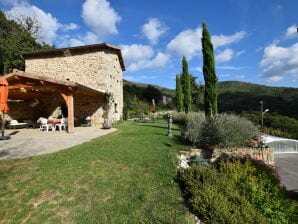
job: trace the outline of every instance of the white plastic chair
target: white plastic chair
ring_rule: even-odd
[[[40,118],[36,121],[39,123],[40,123],[40,127],[39,130],[41,131],[45,131],[49,132],[47,131],[51,130],[55,132],[55,129],[53,124],[52,123],[48,123],[48,119],[44,118]]]
[[[59,131],[65,130],[66,132],[67,122],[67,118],[61,118],[61,123],[59,123],[55,124],[54,130],[55,129],[56,130],[58,126]]]

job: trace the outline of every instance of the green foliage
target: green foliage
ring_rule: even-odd
[[[186,199],[189,203],[189,206],[192,212],[200,218],[204,223],[217,224],[225,223],[234,224],[259,223],[257,224],[267,223],[263,215],[252,206],[235,188],[232,182],[227,179],[224,175],[220,175],[216,169],[212,167],[211,168],[203,166],[194,166],[189,169],[179,171],[179,178],[181,181],[181,185],[182,191]]]
[[[124,80],[123,88],[124,102],[124,106],[127,107],[127,112],[128,118],[139,117],[146,115],[146,116],[151,113],[152,105],[152,99],[156,100],[155,101],[157,111],[173,109],[175,106],[171,102],[167,104],[163,105],[163,98],[164,96],[170,99],[174,99],[175,92],[168,89],[157,86],[149,85],[138,83],[131,82]]]
[[[298,120],[293,118],[292,118],[275,113],[266,113],[264,116],[264,132],[271,135],[283,137],[293,139],[298,139]],[[256,124],[260,125],[260,116],[261,118],[260,112],[243,112],[242,115]]]
[[[264,109],[269,108],[271,113],[278,113],[278,114],[298,119],[298,114],[295,109],[298,108],[298,88],[280,87],[272,87],[261,85],[249,83],[234,81],[227,81],[225,82],[219,82],[217,90],[218,90],[219,112],[231,112],[239,114],[246,110],[246,112],[253,111],[260,111],[260,101],[263,101],[265,106]]]
[[[190,208],[203,222],[210,223],[238,223],[288,223],[294,212],[294,207],[293,203],[285,199],[284,191],[280,186],[274,170],[264,164],[248,160],[234,160],[221,162],[214,167],[198,166],[194,166],[188,169],[179,171],[178,175],[181,185],[182,192],[189,203]]]
[[[274,167],[270,167],[263,163],[259,161],[245,159],[243,160],[234,160],[221,162],[219,165],[220,172],[233,182],[238,186],[238,190],[241,194],[245,196],[248,201],[252,204],[267,218],[269,223],[288,223],[290,218],[294,215],[294,204],[285,198],[285,191],[280,185],[279,178],[276,171]]]
[[[185,124],[187,115],[185,112],[174,112],[172,115],[173,119],[173,123],[183,125]]]
[[[297,125],[298,113],[296,113],[298,106],[298,88],[278,87],[271,87],[249,83],[248,83],[234,81],[218,82],[218,106],[221,113],[226,112],[238,114],[241,114],[258,125],[260,124],[260,106],[259,102],[262,100],[270,110],[270,112],[265,114],[264,118],[265,132],[269,134],[276,135],[282,137],[298,139],[297,136]],[[124,93],[125,105],[128,105],[128,115],[134,109],[129,104],[135,95],[141,100],[148,85],[128,82],[129,81],[124,81]],[[194,85],[192,80],[192,88],[193,110],[203,109],[202,96],[203,86]],[[161,94],[174,98],[175,92],[176,91],[155,86]],[[162,109],[167,110],[175,108],[170,104],[164,106],[159,103],[158,106],[158,110]],[[145,99],[146,103],[151,102],[152,98],[148,98],[149,102]]]
[[[204,87],[201,85],[197,83],[197,77],[192,76],[194,75],[189,74],[190,76],[191,94],[192,106],[191,104],[192,111],[199,111],[204,109],[204,107],[202,105],[204,101]]]
[[[14,68],[18,69],[23,70],[25,65],[23,60],[20,55],[21,53],[28,52],[39,51],[52,48],[53,47],[45,44],[39,44],[36,40],[31,34],[32,30],[28,29],[31,27],[24,27],[20,24],[12,20],[7,19],[2,11],[0,11],[0,71],[0,75],[6,74],[10,72]],[[28,25],[27,22],[34,22],[28,17],[24,19],[25,23],[23,23]]]
[[[124,106],[123,109],[123,119],[125,122],[128,118],[128,111],[126,106]]]
[[[136,118],[134,117],[143,118],[146,116],[150,116],[149,115],[151,112],[151,108],[149,104],[149,103],[139,100],[136,95],[128,104],[127,102],[128,113],[130,118]]]
[[[217,83],[217,78],[215,70],[215,63],[213,50],[213,46],[211,40],[211,38],[209,32],[205,23],[203,21],[202,28],[202,41],[203,63],[203,71],[205,83],[204,99],[205,105],[205,114],[207,118],[211,117],[213,115],[217,114],[218,110],[217,105],[217,91],[216,87]]]
[[[185,141],[190,143],[196,146],[207,149],[217,147],[224,148],[239,147],[246,146],[249,141],[253,138],[258,135],[258,131],[256,126],[253,123],[246,119],[236,115],[220,114],[208,119],[186,119],[185,126],[182,127],[182,136]]]
[[[193,145],[199,145],[199,144],[201,140],[201,134],[200,129],[201,131],[202,126],[205,122],[205,117],[203,113],[201,112],[192,112],[194,113],[189,113],[181,123],[182,124],[181,128],[181,132],[182,138],[183,139],[187,142],[192,144]]]
[[[158,121],[153,124],[147,123],[123,122],[117,126],[118,131],[112,134],[104,136],[59,152],[45,155],[11,161],[0,160],[0,211],[1,223],[86,223],[90,224],[101,223],[118,224],[123,223],[161,223],[182,224],[193,223],[193,218],[188,211],[182,200],[179,188],[173,180],[176,174],[175,163],[176,155],[183,146],[177,143],[174,138],[169,138],[165,135],[167,123]]]
[[[188,71],[188,64],[186,59],[183,55],[182,62],[182,68],[181,83],[183,94],[183,102],[184,110],[186,113],[191,112],[192,99],[191,98],[191,84],[190,75]]]
[[[175,97],[176,103],[176,107],[178,112],[181,112],[183,109],[183,94],[181,85],[180,76],[181,75],[176,75],[176,99]]]

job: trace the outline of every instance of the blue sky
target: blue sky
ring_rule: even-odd
[[[204,83],[202,70],[201,35],[201,25],[204,20],[212,37],[216,64],[216,71],[219,81],[234,80],[274,86],[298,87],[298,35],[297,31],[298,21],[297,11],[298,7],[298,1],[292,0],[188,0],[184,1],[172,0],[109,0],[0,0],[0,6],[9,18],[14,18],[20,15],[35,17],[40,23],[39,41],[55,45],[58,48],[100,43],[104,42],[121,47],[126,67],[124,78],[131,81],[155,84],[174,89],[175,85],[175,75],[181,73],[182,68],[181,63],[182,56],[186,56],[191,74],[197,77],[198,82]]]

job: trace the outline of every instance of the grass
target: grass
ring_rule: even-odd
[[[24,159],[0,162],[0,223],[89,223],[177,223],[193,223],[194,219],[189,213],[183,202],[178,185],[174,180],[176,173],[176,154],[185,147],[177,143],[178,130],[174,130],[174,138],[166,137],[167,127],[166,122],[146,123],[139,123],[125,122],[116,127],[120,130],[114,133],[56,153]]]

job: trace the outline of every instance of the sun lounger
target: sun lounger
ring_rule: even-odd
[[[26,127],[26,129],[28,124],[24,122],[21,122],[23,123],[16,121],[18,120],[11,120],[8,125],[9,130],[10,129],[23,128],[24,128]]]

